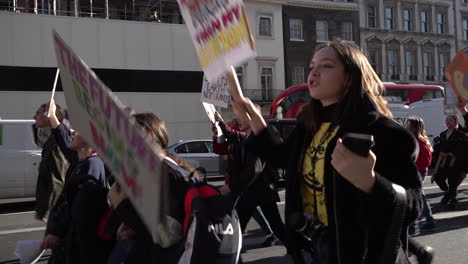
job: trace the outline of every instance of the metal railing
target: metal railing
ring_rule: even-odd
[[[62,16],[85,17],[93,18],[110,19],[133,21],[141,21],[161,23],[180,24],[185,23],[179,11],[178,5],[176,0],[162,0],[143,2],[138,2],[130,1],[122,2],[120,6],[112,5],[113,1],[109,1],[111,5],[103,6],[98,6],[82,2],[75,8],[72,1],[68,2],[68,9],[65,9],[67,4],[62,2],[62,6],[52,5],[50,0],[42,6],[40,0],[38,0],[38,5],[34,7],[33,1],[28,1],[29,5],[23,4],[17,4],[17,1],[0,2],[0,10],[21,13],[28,13],[52,15]]]
[[[276,90],[256,89],[242,89],[244,96],[248,97],[249,98],[254,102],[272,102],[275,98],[277,96],[284,90]]]

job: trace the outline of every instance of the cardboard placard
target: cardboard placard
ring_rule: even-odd
[[[462,98],[466,102],[468,102],[468,60],[465,56],[463,50],[460,50],[448,66],[445,72],[445,75],[451,86],[457,95]]]
[[[212,82],[226,71],[232,65],[239,65],[256,55],[255,48],[249,25],[242,0],[178,0],[181,13],[192,37],[200,62],[208,81]]]
[[[222,75],[213,82],[210,82],[204,77],[202,88],[201,97],[201,102],[205,102],[211,104],[225,108],[228,108],[230,99],[229,91],[229,87],[226,75]]]
[[[54,30],[53,40],[64,93],[67,104],[71,122],[73,126],[101,157],[112,172],[122,188],[127,194],[137,211],[152,234],[155,243],[161,243],[161,239],[156,232],[160,217],[159,207],[161,202],[158,196],[161,189],[161,174],[160,170],[162,157],[160,147],[156,144],[149,144],[143,136],[142,130],[127,113],[123,110],[124,106],[87,65],[75,53]]]

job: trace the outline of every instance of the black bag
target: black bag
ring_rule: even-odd
[[[205,183],[199,183],[190,187],[186,195],[185,204],[186,217],[184,223],[184,232],[186,240],[183,254],[179,261],[179,264],[199,263],[228,264],[234,264],[238,263],[242,244],[242,234],[239,220],[236,211],[232,206],[232,202],[229,198],[222,195],[216,188]]]

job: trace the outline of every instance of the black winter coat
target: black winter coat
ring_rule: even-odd
[[[125,263],[177,263],[184,250],[184,240],[182,239],[170,247],[164,248],[159,245],[154,243],[151,233],[136,210],[133,206],[129,199],[126,199],[119,204],[115,210],[123,222],[133,230],[136,234],[133,239],[134,241],[127,256]],[[173,169],[164,162],[162,163],[163,175],[168,177],[162,180],[168,180],[164,186],[167,187],[166,192],[167,196],[162,202],[160,210],[162,215],[167,215],[176,220],[180,225],[180,237],[182,238],[182,226],[185,216],[184,206],[185,196],[189,187],[189,182],[177,171]]]
[[[66,257],[66,263],[102,263],[106,260],[110,247],[109,242],[101,240],[98,236],[98,227],[102,217],[108,208],[107,199],[107,189],[108,185],[105,179],[104,164],[98,156],[89,157],[83,160],[79,160],[77,152],[67,148],[67,147],[72,140],[61,124],[58,128],[52,130],[53,135],[62,152],[71,164],[66,176],[66,182],[61,195],[49,218],[46,233],[54,235],[65,239]]]
[[[407,243],[407,226],[418,217],[422,209],[421,188],[421,180],[415,163],[417,152],[417,143],[415,139],[410,133],[397,123],[379,114],[374,103],[367,100],[363,104],[359,105],[352,119],[341,125],[335,137],[341,137],[347,132],[370,134],[374,136],[375,145],[372,149],[377,158],[374,170],[376,179],[374,187],[371,193],[365,193],[354,186],[338,173],[331,165],[331,155],[336,144],[336,138],[331,140],[327,147],[325,157],[325,190],[329,228],[332,241],[332,252],[336,258],[333,263],[348,264],[358,264],[395,263],[395,260],[379,261],[383,253],[385,239],[389,237],[387,231],[391,225],[394,209],[396,190],[393,185],[400,185],[406,190],[407,196],[405,209],[400,214],[404,221],[399,241],[396,239],[397,245],[405,250]],[[303,154],[312,137],[307,137],[304,127],[300,122],[289,137],[284,141],[268,127],[246,143],[251,149],[263,154],[271,163],[286,169],[286,199],[285,210],[286,224],[291,236],[295,236],[293,216],[298,213],[303,214],[303,207],[300,189],[301,182]]]

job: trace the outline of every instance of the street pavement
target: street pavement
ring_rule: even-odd
[[[439,202],[443,194],[436,186],[425,182],[424,189],[431,204],[436,221],[437,229],[429,233],[424,233],[415,237],[419,242],[434,247],[436,252],[434,264],[468,264],[468,180],[465,180],[460,187],[458,196],[459,200],[459,206],[454,209],[442,206]],[[17,240],[25,240],[42,239],[45,228],[44,224],[33,219],[33,214],[31,211],[33,207],[33,203],[23,203],[17,205],[5,204],[0,204],[0,264],[7,264],[19,263],[14,253]],[[244,252],[242,256],[243,263],[254,263],[285,264],[292,263],[291,259],[285,255],[286,251],[282,245],[277,245],[270,247],[262,248],[261,244],[264,240],[264,236],[258,225],[252,220],[247,227],[247,231],[244,237]],[[282,215],[284,210],[284,191],[280,192],[281,201],[278,205]],[[413,257],[411,259],[413,263],[417,263]],[[46,252],[46,257],[49,253],[50,252]],[[214,183],[218,185],[221,183]]]

